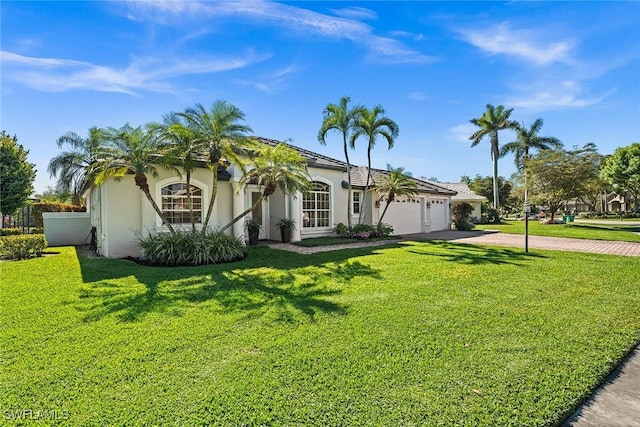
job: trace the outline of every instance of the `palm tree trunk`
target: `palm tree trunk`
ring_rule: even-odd
[[[499,211],[499,194],[498,171],[498,162],[499,152],[497,132],[491,135],[492,156],[493,164],[493,188],[494,194],[493,196],[494,208]]]
[[[162,212],[159,208],[155,201],[152,197],[150,193],[149,187],[146,176],[141,174],[136,174],[134,178],[136,184],[143,192],[157,214],[158,214],[162,221],[163,225],[166,225],[169,230],[171,234],[175,234],[175,231]]]
[[[380,217],[378,223],[378,227],[381,227],[382,221],[383,218],[386,213],[387,210],[392,200],[391,200],[388,198],[384,209],[381,216]]]
[[[347,165],[347,173],[348,191],[347,214],[347,219],[348,227],[350,230],[352,226],[351,215],[352,194],[351,175],[351,165],[349,160],[347,142],[346,133],[343,133],[344,152]]]
[[[217,176],[218,162],[216,161],[213,165],[213,173],[212,182],[211,195],[206,216],[201,232],[204,235],[206,232],[212,214],[213,208],[217,194],[217,185],[218,181]]]
[[[220,232],[224,232],[225,231],[249,213],[256,209],[265,197],[264,193],[262,193],[260,197],[258,199],[251,207],[247,209],[237,216],[229,223],[224,226],[220,231]]]
[[[371,147],[372,142],[370,139],[367,153],[368,161],[367,178],[362,199],[360,212],[358,222],[360,225],[363,221],[364,206],[366,205],[366,200],[369,188],[369,184],[371,176]]]

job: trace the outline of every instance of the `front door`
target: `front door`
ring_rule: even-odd
[[[268,218],[268,203],[266,200],[262,200],[262,202],[258,205],[256,209],[252,211],[251,215],[254,220],[261,224],[261,229],[259,235],[259,239],[268,239],[270,238]],[[250,190],[250,206],[252,206],[257,202],[261,195],[261,191],[257,190]]]

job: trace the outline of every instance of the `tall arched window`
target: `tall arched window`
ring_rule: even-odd
[[[187,193],[187,184],[183,183],[175,183],[162,187],[161,192],[162,211],[169,223],[174,224],[190,224],[190,217]],[[202,191],[198,186],[191,185],[191,199],[193,211],[193,217],[194,223],[202,223]]]
[[[312,181],[312,190],[303,196],[303,227],[307,228],[330,227],[330,203],[331,197],[329,185],[318,181]]]

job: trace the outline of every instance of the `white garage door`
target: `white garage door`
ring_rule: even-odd
[[[423,231],[422,224],[421,204],[419,200],[413,201],[395,201],[391,203],[383,219],[383,222],[392,225],[394,229],[393,234],[402,234],[419,233]],[[381,209],[384,208],[382,204]]]
[[[430,212],[431,216],[431,231],[445,230],[447,228],[446,213],[445,205],[446,201],[443,199],[432,199]]]

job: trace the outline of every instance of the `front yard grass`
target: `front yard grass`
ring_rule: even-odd
[[[355,243],[362,242],[362,240],[354,239],[345,237],[327,236],[325,237],[308,238],[297,242],[293,242],[294,245],[304,247],[313,247],[335,245]],[[371,238],[367,241],[392,240],[396,240],[401,239],[401,237],[393,236],[387,236],[383,237]]]
[[[0,403],[5,421],[12,411],[65,411],[68,425],[549,425],[561,422],[640,340],[640,259],[602,255],[539,251],[529,254],[507,248],[471,246],[433,241],[300,255],[263,247],[251,249],[248,258],[237,263],[209,266],[168,268],[140,266],[128,261],[84,258],[72,248],[54,248],[59,254],[31,260],[1,263],[0,296]]]
[[[601,224],[579,223],[574,222],[565,224],[540,224],[537,220],[529,220],[529,235],[585,239],[635,242],[640,242],[640,234],[635,234],[640,231],[639,227],[614,224]],[[476,225],[476,230],[497,230],[501,232],[512,234],[525,234],[525,221],[506,220],[499,224],[486,224]]]

